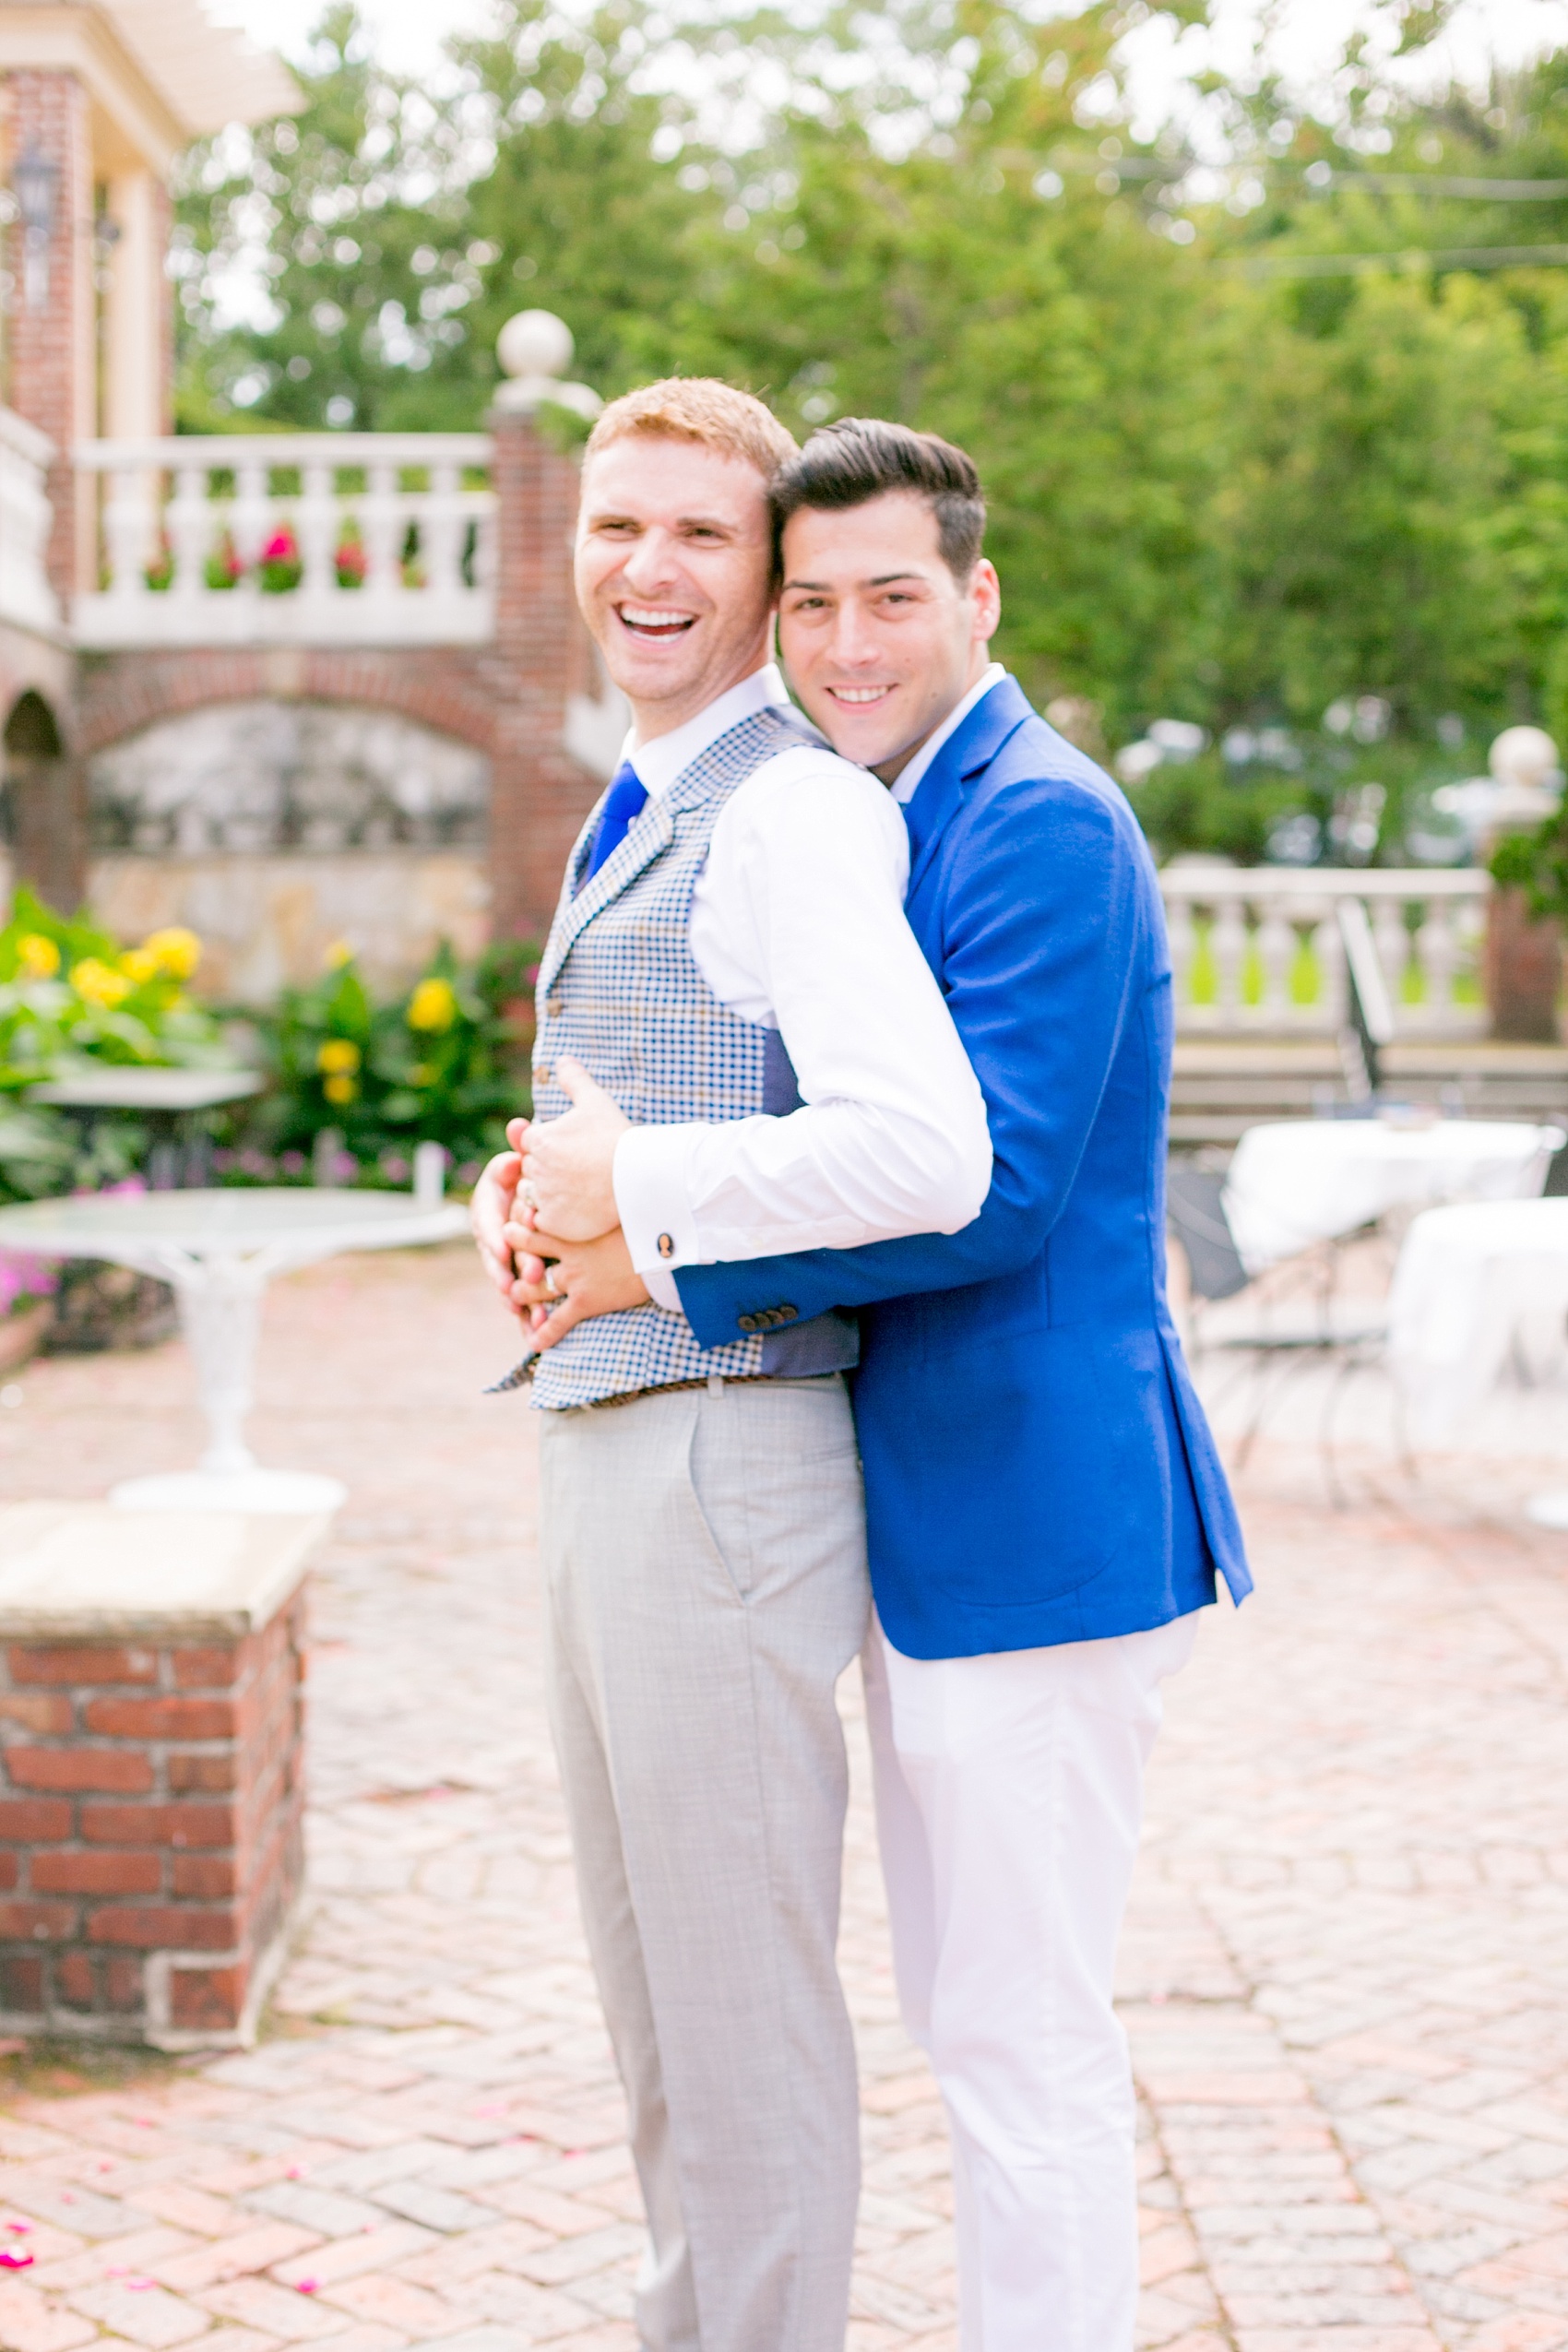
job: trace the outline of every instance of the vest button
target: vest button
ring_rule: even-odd
[[[789,1323],[799,1318],[799,1309],[791,1303],[782,1303],[774,1312],[775,1320],[781,1324]]]
[[[564,998],[559,994],[553,994],[546,1000],[546,1012],[552,1018],[560,1018],[564,1015]]]
[[[748,1335],[754,1334],[759,1329],[759,1318],[753,1314],[742,1314],[737,1318],[739,1329]]]

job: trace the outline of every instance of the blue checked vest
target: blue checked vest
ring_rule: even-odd
[[[742,781],[803,738],[786,713],[771,707],[744,719],[698,755],[664,795],[650,800],[599,873],[580,887],[599,809],[591,814],[574,849],[537,983],[538,1030],[534,1054],[534,1115],[553,1118],[571,1107],[552,1074],[562,1053],[576,1055],[636,1124],[719,1122],[799,1108],[794,1075],[777,1032],[740,1017],[720,1003],[703,977],[688,945],[692,899],[719,814]],[[585,1322],[534,1360],[532,1402],[550,1410],[703,1377],[800,1377],[849,1368],[858,1359],[858,1332],[851,1319],[833,1314],[704,1350],[683,1317],[648,1304]]]

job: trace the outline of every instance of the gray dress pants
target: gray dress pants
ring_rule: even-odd
[[[837,1377],[725,1384],[542,1416],[541,1518],[551,1708],[593,1961],[626,2097],[652,2242],[638,2286],[637,2320],[647,2352],[843,2352],[859,2174],[858,2102],[851,2034],[835,1963],[848,1767],[833,1690],[866,1633],[869,1607],[860,1465],[845,1385]]]

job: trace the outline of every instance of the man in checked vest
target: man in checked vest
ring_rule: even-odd
[[[590,1948],[625,2093],[651,2239],[636,2305],[646,2352],[842,2352],[859,2178],[858,2100],[851,2037],[835,1963],[848,1769],[833,1690],[863,1642],[869,1611],[861,1468],[843,1375],[859,1351],[853,1317],[774,1309],[721,1346],[699,1345],[670,1285],[662,1306],[636,1283],[634,1304],[584,1324],[536,1360],[550,1700]],[[573,851],[538,981],[535,1115],[548,1121],[595,1080],[636,1125],[642,1159],[619,1172],[629,1197],[695,1202],[725,1218],[702,1170],[703,1123],[720,1123],[742,1158],[729,1232],[742,1249],[808,1249],[963,1227],[980,1208],[992,1174],[984,1106],[935,981],[903,917],[909,845],[900,812],[872,775],[834,756],[791,708],[770,655],[773,596],[768,487],[795,445],[760,402],[715,382],[654,385],[607,408],[586,449],[575,571],[580,608],[634,716],[620,769]]]
[[[1231,1498],[1165,1301],[1163,1196],[1171,1046],[1170,969],[1157,875],[1134,816],[1115,784],[1039,718],[990,650],[1001,589],[982,550],[984,503],[973,461],[940,438],[885,421],[844,418],[819,431],[775,479],[779,643],[793,691],[836,747],[882,781],[909,832],[907,916],[984,1093],[993,1172],[980,1214],[952,1229],[898,1237],[840,1149],[819,1063],[800,1072],[804,1111],[650,1129],[564,1059],[573,1111],[517,1132],[523,1160],[493,1163],[475,1205],[494,1277],[530,1314],[546,1365],[647,1296],[680,1304],[682,1341],[710,1354],[859,1309],[861,1350],[854,1384],[874,1608],[862,1669],[901,2013],[942,2087],[952,2144],[962,2352],[1133,2352],[1137,2290],[1133,2088],[1111,1981],[1164,1680],[1182,1665],[1220,1575],[1239,1600],[1251,1583]],[[820,1020],[897,1062],[870,989],[819,963]],[[832,1478],[804,1454],[780,1500],[819,1526]],[[836,1238],[805,1249],[766,1237],[824,1209],[823,1185],[837,1201]],[[705,1487],[753,1485],[741,1445],[702,1457]],[[868,1101],[874,1081],[851,1047],[832,1085]],[[693,897],[692,950],[707,969],[706,882]],[[508,1186],[519,1173],[532,1200],[507,1224]],[[758,2326],[748,2348],[808,2341]],[[725,816],[713,833],[707,873],[719,882]],[[498,1243],[520,1252],[513,1283]],[[847,802],[823,808],[824,837]]]

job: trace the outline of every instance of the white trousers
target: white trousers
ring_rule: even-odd
[[[1160,1683],[1191,1656],[1196,1617],[1112,1639],[945,1660],[916,1661],[895,1650],[874,1621],[863,1654],[881,1850],[888,1890],[897,1978],[905,2025],[930,2059],[946,2106],[954,2168],[962,2352],[1132,2352],[1137,2293],[1134,2104],[1125,2037],[1111,2005],[1115,1951],[1140,1833],[1144,1770],[1161,1720]]]

